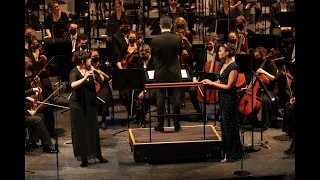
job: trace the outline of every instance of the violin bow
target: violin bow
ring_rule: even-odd
[[[63,85],[59,85],[61,86],[59,87],[49,96],[43,101],[41,102],[39,106],[37,106],[37,109],[36,107],[35,112],[46,103],[47,100],[48,102],[48,98],[49,99],[63,87]]]
[[[39,76],[44,70],[48,65],[54,58],[56,56],[53,56],[45,65],[39,72],[37,75],[39,78]]]

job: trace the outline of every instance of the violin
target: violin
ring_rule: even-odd
[[[135,54],[139,51],[135,50],[131,53],[127,53],[124,59],[122,60],[121,61],[121,65],[123,69],[127,69],[128,68],[130,63],[132,62],[134,58],[134,54]]]
[[[261,99],[262,93],[260,86],[261,87],[260,83],[266,90],[265,86],[269,84],[269,80],[267,76],[261,73],[257,74],[254,73],[251,81],[247,88],[245,93],[241,99],[239,105],[239,111],[241,114],[248,115],[252,113],[255,115],[258,113],[261,107],[262,103],[261,104],[262,98]],[[263,68],[265,64],[268,59],[266,58],[261,65],[260,68]],[[267,94],[271,100],[272,99],[273,99],[267,90],[266,89]]]
[[[207,61],[205,64],[204,68],[204,72],[209,73],[217,73],[219,68],[220,62],[219,62],[215,60],[216,54],[216,52],[214,52],[213,57],[211,61]],[[206,102],[209,103],[216,103],[218,100],[218,90],[214,89],[207,89],[206,92]],[[200,102],[204,102],[203,86],[198,86],[197,95],[197,97]]]

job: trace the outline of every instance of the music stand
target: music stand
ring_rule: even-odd
[[[228,35],[230,31],[235,30],[236,24],[236,20],[232,19],[217,19],[215,22],[215,28],[214,32],[216,32],[219,36],[219,34],[223,34],[223,39],[220,40],[228,40]]]
[[[131,92],[135,89],[144,89],[145,87],[145,73],[143,69],[141,68],[134,68],[130,69],[112,69],[112,86],[113,90],[119,90],[120,92],[124,90],[132,90],[129,92]],[[125,129],[115,133],[113,133],[113,136],[122,132],[126,131],[130,128],[129,123],[129,112],[126,114],[128,115],[127,124],[127,129]]]
[[[295,12],[293,11],[289,11],[291,12],[280,12],[279,15],[279,21],[280,27],[294,27],[295,25],[295,17],[296,19]]]
[[[58,76],[58,83],[54,84],[57,85],[61,85],[63,80],[68,82],[69,74],[73,67],[72,60],[71,62],[72,56],[72,46],[71,41],[69,41],[65,38],[58,38],[54,40],[50,38],[46,38],[44,42],[43,47],[45,50],[46,48],[47,58],[50,59],[53,57],[55,57],[49,65],[50,71],[51,76]],[[56,95],[67,99],[69,99],[66,97],[61,95],[60,91],[59,89],[59,93]]]
[[[248,48],[251,49],[256,49],[258,47],[263,47],[267,49],[268,51],[272,48],[276,48],[277,50],[279,49],[278,45],[278,37],[273,35],[267,34],[253,34],[249,36],[248,37]]]
[[[152,70],[147,71],[145,73],[146,81],[149,83],[153,83],[154,81],[154,72],[156,71]],[[187,81],[191,81],[191,77],[189,73],[186,69],[181,69],[181,71],[182,81],[186,82]]]

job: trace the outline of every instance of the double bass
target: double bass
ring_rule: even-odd
[[[261,73],[257,74],[254,73],[252,79],[245,92],[245,93],[241,99],[239,105],[239,111],[241,114],[248,115],[252,113],[256,115],[259,111],[261,107],[262,95],[260,83],[262,83],[264,89],[270,82],[267,76]],[[260,66],[260,68],[263,68],[268,59],[266,58]],[[265,91],[270,99],[273,99],[266,89]]]
[[[207,61],[205,64],[204,68],[204,72],[209,73],[217,73],[219,68],[220,62],[219,62],[215,60],[216,56],[216,52],[214,52],[213,57],[211,61]],[[207,89],[206,92],[206,103],[216,103],[218,100],[218,90],[214,89]],[[203,103],[204,101],[203,86],[198,86],[197,95],[197,99],[201,102]],[[207,53],[206,51],[205,53]]]

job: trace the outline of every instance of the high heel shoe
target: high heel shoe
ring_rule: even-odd
[[[100,162],[101,163],[107,163],[108,161],[108,160],[101,156],[102,157],[96,157]]]
[[[88,161],[81,161],[83,162],[79,165],[82,167],[87,167],[88,165]]]

